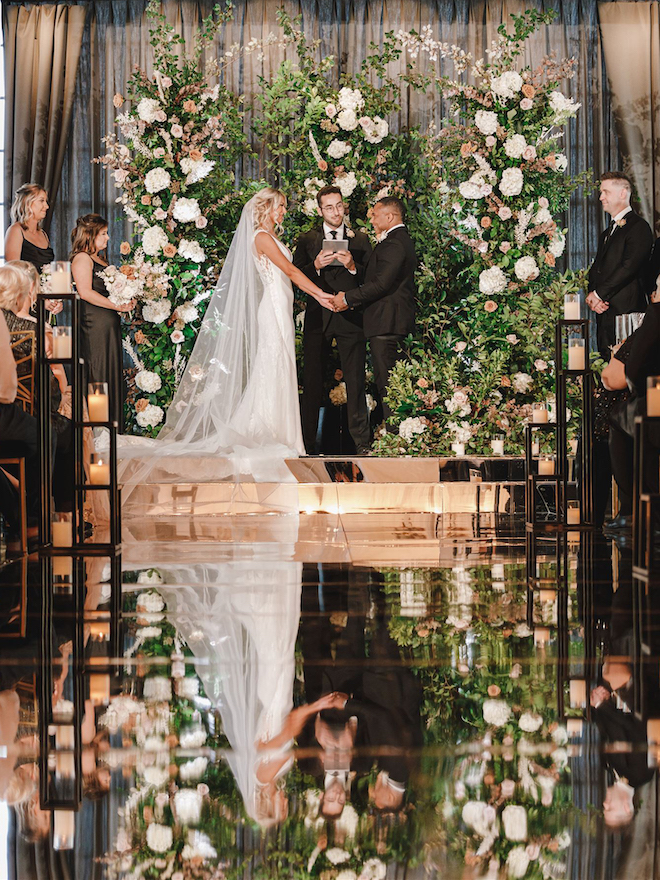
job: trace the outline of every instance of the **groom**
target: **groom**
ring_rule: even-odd
[[[337,342],[343,375],[346,385],[348,426],[358,453],[367,451],[370,443],[369,417],[365,395],[365,374],[366,342],[362,326],[362,314],[358,312],[337,313],[324,308],[312,297],[308,296],[303,331],[303,374],[302,423],[304,443],[308,454],[314,454],[318,426],[319,412],[323,396],[323,376],[329,348],[334,337]],[[371,251],[371,245],[367,236],[359,231],[353,232],[344,223],[345,207],[340,188],[326,185],[317,194],[317,212],[324,222],[300,237],[295,248],[294,265],[326,292],[334,293],[360,282]],[[348,250],[323,250],[323,241],[348,240]]]
[[[383,407],[384,422],[390,431],[391,410],[385,403],[389,374],[399,357],[401,342],[414,328],[416,287],[414,275],[417,268],[417,260],[413,242],[405,225],[405,206],[397,197],[384,197],[375,204],[371,220],[379,242],[371,255],[366,269],[364,284],[339,293],[334,299],[334,307],[341,311],[362,308],[364,316],[364,333],[369,340],[376,384]]]

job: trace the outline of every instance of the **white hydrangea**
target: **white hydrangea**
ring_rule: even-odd
[[[549,104],[555,115],[553,121],[556,126],[564,123],[570,118],[575,116],[581,104],[575,103],[572,99],[565,96],[560,91],[552,91],[549,97]]]
[[[187,324],[195,321],[199,316],[198,309],[191,303],[184,303],[176,308],[174,315],[175,319],[182,321]]]
[[[344,109],[337,115],[336,122],[344,131],[352,131],[356,129],[358,125],[358,118],[355,112],[350,109]]]
[[[169,188],[171,184],[171,177],[169,173],[165,168],[158,167],[149,171],[145,177],[145,187],[149,193],[156,193]]]
[[[311,217],[317,215],[317,202],[315,198],[309,198],[304,201],[303,206],[303,211],[306,215]]]
[[[420,417],[411,418],[406,419],[400,423],[398,432],[400,436],[409,442],[412,441],[413,437],[422,433],[427,429],[427,425]]]
[[[200,748],[205,745],[207,739],[207,735],[205,731],[202,727],[195,727],[193,728],[189,728],[181,732],[180,735],[179,740],[181,748],[186,749],[193,749]]]
[[[504,144],[505,153],[508,157],[517,159],[521,158],[527,146],[526,138],[521,134],[515,134],[508,137]]]
[[[138,576],[137,583],[142,585],[147,584],[163,584],[163,576],[155,569],[149,569],[141,572]],[[159,594],[153,592],[145,593],[140,594],[138,597],[138,604],[141,604],[147,596],[157,596],[161,603],[159,607],[154,607],[152,608],[146,607],[146,610],[151,611],[156,611],[161,610],[164,606],[162,598]]]
[[[137,104],[137,114],[140,119],[147,123],[153,123],[161,109],[159,101],[149,98],[144,98]]]
[[[518,259],[514,266],[514,271],[517,278],[523,282],[526,282],[537,278],[540,270],[534,258],[530,256],[525,256]]]
[[[354,90],[344,86],[339,92],[338,97],[338,104],[341,109],[346,109],[354,111],[360,110],[364,105],[364,99],[359,89]]]
[[[142,315],[144,320],[150,323],[158,324],[164,322],[171,315],[171,305],[170,301],[166,299],[149,302],[143,305],[142,310]]]
[[[381,118],[376,116],[371,119],[368,117],[364,117],[359,120],[365,139],[372,144],[378,144],[389,134],[389,126],[387,122]]]
[[[349,198],[357,186],[358,182],[354,172],[350,170],[350,172],[342,174],[336,177],[334,183],[341,191],[343,198]]]
[[[146,834],[147,844],[152,851],[157,852],[166,852],[171,849],[173,840],[173,832],[171,827],[152,822],[148,825]]]
[[[557,258],[561,257],[565,249],[565,236],[561,233],[557,233],[550,243],[548,248],[549,252]]]
[[[152,404],[148,404],[146,408],[141,412],[137,413],[136,420],[139,426],[145,428],[156,426],[162,422],[164,415],[163,409],[159,406]]]
[[[525,847],[519,846],[512,849],[507,856],[507,871],[508,877],[516,880],[525,876],[530,862],[530,858],[526,851]]]
[[[568,740],[568,733],[566,727],[559,725],[553,730],[552,735],[553,740],[557,745],[562,746],[566,744]]]
[[[501,815],[505,835],[507,839],[515,842],[527,840],[527,816],[526,809],[522,806],[510,804],[505,807]]]
[[[145,700],[167,701],[171,700],[172,694],[171,680],[163,676],[152,675],[154,676],[148,676],[144,679],[143,694]]]
[[[561,153],[557,153],[555,157],[555,167],[557,171],[562,172],[566,170],[568,166],[568,160],[565,154]]]
[[[157,373],[145,370],[140,370],[135,377],[135,383],[139,389],[148,393],[156,393],[162,386],[162,381],[160,377]]]
[[[502,727],[510,720],[512,712],[510,707],[504,700],[496,699],[485,699],[483,706],[483,716],[486,723],[496,727]]]
[[[334,865],[342,864],[350,859],[350,853],[338,847],[332,847],[327,849],[325,854],[328,860]]]
[[[499,125],[498,115],[492,111],[480,110],[475,113],[475,125],[481,133],[487,136],[495,134]]]
[[[484,838],[490,836],[494,830],[497,816],[495,809],[491,806],[482,801],[469,801],[463,806],[462,813],[462,819],[465,824],[472,829],[480,836]]]
[[[173,218],[178,221],[184,223],[193,222],[201,216],[201,212],[198,200],[194,198],[179,198],[176,202],[173,211]]]
[[[352,149],[350,145],[344,141],[337,139],[333,139],[328,147],[327,152],[330,157],[334,159],[340,159],[349,154]]]
[[[479,289],[481,293],[489,296],[503,291],[507,285],[507,277],[501,268],[497,266],[493,266],[488,269],[481,271],[479,278]]]
[[[522,189],[524,180],[522,172],[520,168],[508,168],[503,171],[501,179],[499,184],[499,188],[503,195],[508,196],[514,196],[519,195]]]
[[[564,830],[555,838],[557,842],[559,851],[562,851],[566,849],[570,846],[571,842],[571,834],[566,830]]]
[[[204,251],[199,244],[195,241],[185,239],[181,239],[178,248],[178,253],[183,257],[197,263],[201,263],[205,261],[206,255]]]
[[[142,238],[142,246],[145,253],[150,256],[155,256],[159,255],[161,251],[168,243],[168,237],[164,230],[159,226],[152,226],[145,229]]]
[[[186,176],[185,185],[189,186],[200,181],[208,176],[216,164],[214,161],[203,159],[197,160],[191,159],[188,155],[180,160],[179,164],[183,172]]]
[[[201,817],[203,798],[197,790],[184,788],[176,792],[174,796],[174,805],[176,816],[179,822],[185,825],[195,825],[199,824]]]
[[[520,74],[515,71],[506,71],[497,77],[494,77],[491,81],[491,91],[496,95],[504,102],[509,99],[514,97],[521,89],[523,84],[523,80]]]
[[[199,680],[195,677],[183,677],[175,682],[175,690],[177,695],[182,698],[190,700],[194,699],[199,693]]]
[[[533,383],[533,379],[531,375],[523,372],[517,372],[512,378],[512,387],[516,393],[525,393],[532,389]]]
[[[217,858],[217,852],[211,844],[208,836],[201,832],[191,829],[188,835],[188,842],[181,852],[181,857],[183,861],[189,861],[195,858],[200,858],[204,860]]]
[[[481,184],[478,181],[471,179],[463,182],[459,186],[459,191],[462,196],[467,199],[477,200],[484,197]]]
[[[543,720],[541,716],[535,713],[525,712],[520,716],[519,725],[520,729],[526,732],[535,732],[540,729],[543,723]]]
[[[153,766],[145,769],[143,774],[145,782],[149,785],[159,788],[165,785],[169,779],[169,772],[167,767]]]
[[[387,868],[384,862],[375,857],[365,862],[360,873],[358,880],[384,880],[387,873]]]
[[[202,778],[206,771],[208,763],[208,759],[204,757],[198,757],[193,760],[187,762],[181,765],[179,769],[181,780],[185,782],[191,781],[195,781]]]

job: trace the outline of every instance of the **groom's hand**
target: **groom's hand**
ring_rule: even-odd
[[[346,297],[344,292],[338,292],[333,299],[334,306],[334,310],[340,312],[348,309],[348,305],[346,301]]]
[[[317,256],[314,261],[314,266],[318,272],[319,271],[327,266],[334,261],[335,257],[335,253],[333,251],[325,250],[321,250]]]

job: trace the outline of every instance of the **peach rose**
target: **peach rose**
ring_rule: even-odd
[[[121,266],[119,271],[123,274],[128,278],[131,279],[135,277],[135,268],[129,264]]]
[[[195,113],[197,110],[197,105],[193,100],[189,99],[183,103],[183,108],[186,112],[191,113]]]
[[[177,252],[177,248],[171,243],[169,243],[163,247],[163,253],[165,257],[169,258],[173,258]]]
[[[195,220],[195,224],[196,228],[201,229],[205,228],[208,224],[208,219],[204,216],[200,216]]]
[[[125,241],[123,241],[120,246],[120,251],[121,255],[125,256],[129,254],[131,250],[131,246],[129,242]]]
[[[511,387],[511,381],[509,377],[507,376],[502,376],[501,379],[500,383],[501,387]]]
[[[535,91],[534,87],[530,84],[526,83],[522,87],[521,91],[525,97],[530,99],[535,96]]]
[[[471,154],[473,150],[473,146],[471,142],[464,142],[461,146],[460,151],[461,157],[465,158]]]
[[[501,691],[500,687],[495,684],[491,684],[487,690],[489,697],[494,698],[500,695]]]
[[[556,164],[555,153],[551,153],[546,156],[546,161],[547,165],[553,168],[554,168]]]
[[[556,259],[554,255],[550,252],[546,252],[544,259],[547,265],[554,268],[556,264]]]
[[[484,308],[487,313],[491,313],[498,309],[498,305],[495,301],[491,300],[487,300],[484,305]]]
[[[123,97],[120,93],[116,93],[113,98],[113,104],[115,108],[120,108],[124,102],[124,98]]]
[[[136,401],[135,406],[136,412],[140,412],[144,411],[149,404],[148,399],[141,398]]]
[[[491,219],[489,216],[485,216],[481,218],[480,224],[482,228],[487,229],[491,227],[492,223]]]
[[[326,161],[322,159],[317,163],[317,164],[320,171],[324,172],[328,170],[328,165]]]
[[[135,341],[138,345],[146,344],[147,339],[142,330],[137,330],[134,335]]]
[[[151,200],[151,195],[147,194],[143,194],[141,198],[141,204],[144,206],[150,206],[151,204],[152,198]]]
[[[189,154],[191,159],[195,161],[200,161],[203,157],[203,155],[201,151],[197,149],[192,149]]]
[[[424,378],[419,378],[417,382],[418,387],[423,388],[428,388],[429,386],[429,381]]]

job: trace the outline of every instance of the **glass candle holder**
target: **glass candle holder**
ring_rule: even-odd
[[[53,547],[71,547],[73,536],[73,515],[69,512],[55,512],[52,521],[52,543]]]
[[[578,446],[578,440],[576,439],[569,439],[568,443],[570,454],[575,455],[577,454]]]
[[[50,288],[52,294],[66,294],[70,293],[72,289],[71,278],[71,264],[67,261],[54,261],[50,263]]]
[[[93,485],[110,485],[110,465],[107,454],[94,453],[91,455],[90,470],[90,483]]]
[[[554,475],[555,471],[555,459],[553,455],[543,455],[539,457],[538,464],[538,475]]]
[[[578,500],[571,500],[567,502],[566,521],[568,525],[573,525],[580,524],[581,517],[580,514],[580,506]]]
[[[580,320],[581,316],[580,298],[578,294],[569,294],[564,295],[564,320]]]
[[[494,455],[504,455],[504,445],[505,435],[500,434],[492,438],[490,442],[491,448]]]
[[[109,421],[109,408],[108,385],[106,382],[89,383],[87,400],[89,420],[91,422],[105,422]]]
[[[68,810],[53,810],[53,850],[70,850],[74,848],[75,830],[75,812]]]
[[[647,415],[650,417],[660,417],[660,376],[649,376],[647,380],[647,392],[646,396],[647,408]]]
[[[72,330],[70,326],[55,326],[52,332],[52,356],[56,359],[60,359],[71,358],[72,354]]]
[[[568,370],[584,370],[586,363],[586,351],[584,337],[569,337],[568,346]]]
[[[577,679],[571,679],[569,682],[569,703],[572,708],[585,708],[587,699],[587,688],[585,680]]]
[[[456,456],[465,456],[465,444],[457,441],[451,444],[451,448]]]
[[[532,424],[544,424],[548,423],[548,409],[546,403],[532,403]]]
[[[534,440],[531,444],[531,450],[532,456],[538,456],[540,453],[540,442],[536,440]]]

